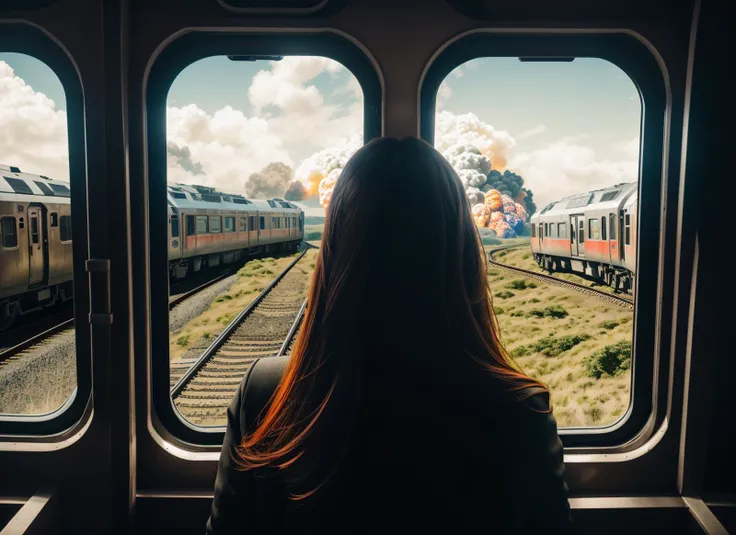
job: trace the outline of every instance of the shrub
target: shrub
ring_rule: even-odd
[[[181,347],[186,347],[184,346],[188,345],[189,339],[189,335],[184,335],[179,337],[176,341],[177,345]]]
[[[202,336],[202,338],[206,340],[210,338],[211,334],[208,332],[204,332]]]
[[[542,309],[533,309],[529,311],[529,316],[533,316],[541,318],[544,317],[550,317],[558,319],[564,318],[569,315],[563,306],[559,305],[553,305]]]
[[[615,344],[606,346],[592,354],[584,360],[583,364],[589,376],[598,379],[605,375],[613,377],[618,376],[630,369],[631,363],[631,353],[632,347],[630,341],[622,341]]]
[[[232,296],[228,294],[223,294],[225,295],[219,296],[218,298],[214,301],[218,303],[223,302],[228,300],[232,300],[233,297]]]
[[[505,286],[508,288],[518,290],[524,290],[528,288],[536,288],[537,286],[536,282],[529,281],[525,279],[515,279]]]
[[[494,307],[494,311],[496,315],[501,315],[505,313],[505,311],[503,308],[499,307]]]
[[[521,346],[515,349],[511,353],[513,357],[520,357],[529,355],[535,353],[541,353],[547,356],[557,356],[562,353],[571,349],[582,342],[590,339],[590,335],[586,334],[579,334],[575,335],[569,335],[558,338],[550,335],[539,340],[531,344]]]
[[[510,314],[513,317],[522,317],[526,314],[522,311],[515,311]]]
[[[602,412],[600,408],[596,407],[591,407],[584,410],[584,413],[587,417],[591,423],[596,423],[600,421],[602,417]]]
[[[513,292],[507,291],[502,291],[495,294],[495,296],[502,299],[506,299],[514,296],[515,295]]]
[[[529,300],[529,303],[537,303],[541,302],[541,300],[536,298],[533,298]]]
[[[619,324],[617,321],[609,320],[605,321],[604,321],[599,324],[600,327],[609,330],[611,330],[617,327]]]

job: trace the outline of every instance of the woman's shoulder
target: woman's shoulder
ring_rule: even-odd
[[[275,357],[261,358],[255,361],[250,369],[241,382],[239,393],[236,400],[241,418],[241,426],[247,429],[251,429],[254,422],[258,416],[264,414],[264,410],[267,406],[280,381],[289,359],[288,355]]]

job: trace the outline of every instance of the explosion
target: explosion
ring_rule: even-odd
[[[526,222],[528,217],[526,209],[520,204],[515,202],[512,198],[494,189],[490,189],[486,192],[484,202],[472,205],[473,218],[480,228],[491,228],[499,238],[512,238],[524,232]]]
[[[301,182],[306,190],[306,198],[319,193],[321,207],[327,208],[335,184],[342,170],[349,159],[363,144],[361,137],[354,137],[341,146],[326,149],[316,153],[305,160],[297,169],[295,173],[295,179]]]

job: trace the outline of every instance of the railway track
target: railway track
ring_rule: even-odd
[[[293,270],[304,258],[306,249],[290,263],[253,302],[238,315],[200,356],[173,362],[170,368],[171,396],[179,411],[190,422],[205,425],[214,425],[222,422],[227,407],[244,376],[258,358],[287,355],[300,324],[305,304],[305,292],[307,281],[302,273],[298,273]]]
[[[46,345],[54,343],[56,339],[62,336],[67,332],[73,330],[74,326],[74,319],[66,319],[53,326],[34,335],[19,343],[0,352],[0,367],[22,359],[31,352]],[[169,300],[169,310],[171,310],[179,304],[196,294],[222,280],[233,273],[232,269],[190,290],[175,296]]]
[[[622,296],[601,291],[595,289],[585,285],[557,278],[553,276],[509,265],[497,261],[493,258],[499,252],[525,246],[526,245],[512,245],[495,248],[489,252],[489,263],[495,267],[504,270],[523,274],[525,277],[571,289],[578,292],[594,296],[598,298],[628,309],[633,310],[634,306],[633,301]]]

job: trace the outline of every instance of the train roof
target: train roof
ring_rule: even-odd
[[[247,212],[272,210],[302,212],[301,208],[280,198],[266,199],[247,199],[243,195],[226,193],[218,191],[214,188],[202,186],[196,186],[181,184],[167,184],[169,205],[178,209],[202,209],[211,210],[216,209]]]
[[[19,202],[26,202],[32,197],[41,198],[45,202],[49,202],[49,197],[53,197],[55,202],[60,202],[65,204],[70,202],[70,190],[69,183],[52,179],[46,176],[22,172],[18,167],[0,164],[0,200],[7,200]]]
[[[631,183],[621,183],[609,187],[591,191],[585,193],[565,197],[557,201],[550,203],[532,216],[532,219],[536,219],[544,215],[560,215],[580,212],[582,210],[590,208],[599,209],[615,209],[637,192],[638,183],[635,182]]]

